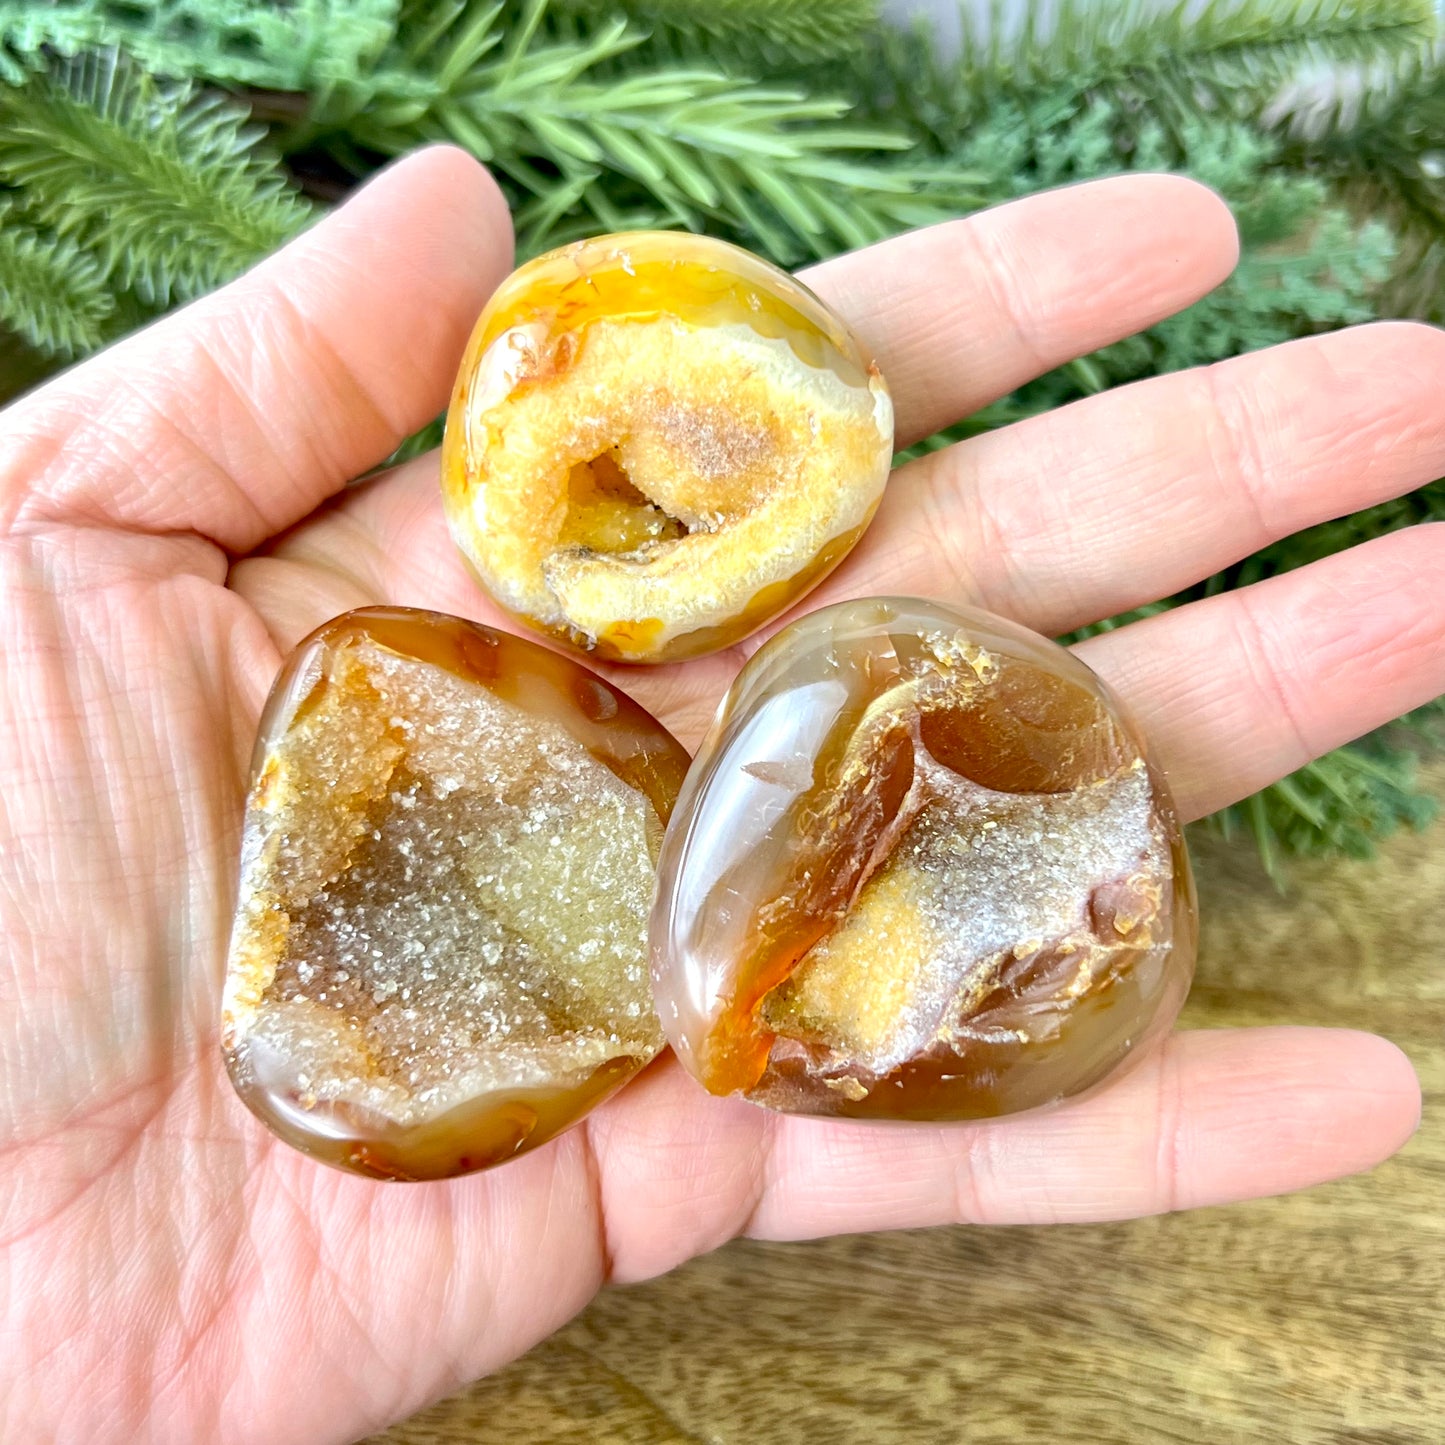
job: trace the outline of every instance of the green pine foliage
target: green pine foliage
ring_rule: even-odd
[[[1445,317],[1445,53],[1429,0],[1035,0],[1020,24],[1006,5],[964,26],[961,54],[948,60],[928,33],[879,30],[874,0],[276,0],[0,0],[0,306],[1,390],[27,386],[41,369],[90,352],[162,309],[216,286],[280,244],[327,204],[388,159],[432,138],[456,141],[493,167],[514,206],[522,256],[600,230],[685,226],[736,240],[789,265],[1049,186],[1130,170],[1176,169],[1216,187],[1236,210],[1244,249],[1236,276],[1184,314],[1036,380],[923,447],[936,446],[1121,384],[1382,314]],[[1421,824],[1432,808],[1413,782],[1413,753],[1445,734],[1445,707],[1437,707],[1325,758],[1213,820],[1225,832],[1252,837],[1274,872],[1289,853],[1365,852],[1392,827]],[[1398,527],[1445,518],[1445,482],[1284,540],[1144,614],[1263,579]],[[1314,97],[1300,77],[1343,66],[1346,83]],[[435,427],[411,440],[408,455],[435,439]]]
[[[1284,855],[1372,857],[1380,840],[1403,826],[1422,828],[1439,814],[1437,801],[1420,793],[1416,776],[1417,734],[1401,742],[1390,742],[1391,730],[1336,750],[1248,799],[1215,815],[1209,824],[1226,838],[1251,837],[1267,870],[1282,887],[1287,877]]]
[[[545,4],[529,3],[511,26],[502,3],[441,4],[420,0],[403,9],[393,47],[372,70],[332,88],[293,131],[290,144],[326,148],[339,163],[355,165],[358,152],[391,156],[429,140],[453,139],[501,172],[513,190],[523,255],[584,234],[627,226],[679,226],[733,235],[787,263],[830,254],[951,214],[981,199],[978,176],[945,163],[914,168],[885,159],[911,145],[897,129],[842,124],[850,109],[847,99],[812,96],[696,64],[618,65],[648,39],[623,16],[614,15],[580,38],[559,37],[543,23]]]
[[[106,322],[116,308],[97,262],[82,249],[63,238],[35,230],[16,219],[13,206],[0,206],[0,297],[5,298],[5,321],[34,347],[65,360],[100,348],[108,337]]]
[[[214,288],[296,234],[309,214],[265,156],[254,153],[259,131],[246,124],[246,114],[218,93],[197,92],[186,82],[158,81],[111,51],[74,60],[0,91],[0,179],[17,191],[28,213],[61,237],[95,257],[107,282],[160,309]]]
[[[190,82],[156,79],[114,50],[81,56],[26,73],[19,85],[0,86],[0,183],[13,233],[0,299],[0,320],[34,347],[61,360],[95,349],[151,315],[219,286],[295,234],[312,214],[268,155],[256,148],[263,134],[234,102],[218,92],[197,90]],[[46,287],[22,280],[21,263],[33,269],[45,251],[52,271]]]

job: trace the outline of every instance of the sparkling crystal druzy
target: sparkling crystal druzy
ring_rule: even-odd
[[[885,384],[845,325],[797,280],[741,249],[703,236],[643,232],[600,237],[550,253],[523,266],[500,287],[475,326],[454,391],[443,449],[443,495],[452,534],[483,585],[500,604],[532,626],[614,661],[655,662],[695,656],[734,643],[792,604],[843,559],[874,513],[890,466],[893,433],[891,404]]]
[[[1066,650],[997,616],[902,598],[846,602],[807,616],[772,639],[742,670],[696,758],[663,846],[651,931],[653,986],[663,1027],[683,1064],[709,1089],[791,1112],[935,1120],[996,1116],[1042,1105],[1089,1089],[1175,1018],[1191,978],[1197,931],[1188,861],[1174,809],[1137,736],[1097,677]]]
[[[326,1162],[385,1178],[443,1178],[501,1162],[558,1134],[643,1067],[663,1045],[646,982],[646,926],[660,840],[688,763],[686,752],[647,712],[601,678],[533,643],[437,613],[377,608],[343,614],[306,639],[285,664],[263,716],[245,822],[240,891],[224,993],[223,1046],[232,1081],[248,1106],[285,1141]]]

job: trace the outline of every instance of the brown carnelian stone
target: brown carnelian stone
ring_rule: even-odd
[[[872,518],[889,471],[893,433],[891,401],[882,378],[845,325],[796,279],[733,245],[685,233],[643,232],[597,237],[534,259],[502,283],[475,326],[454,390],[443,448],[443,497],[452,536],[493,599],[529,625],[601,657],[630,662],[672,661],[728,647],[792,605],[842,560]]]
[[[1171,1024],[1189,987],[1197,938],[1188,858],[1173,804],[1134,730],[1100,680],[1071,653],[1009,621],[978,611],[895,597],[843,603],[804,617],[766,644],[740,673],[690,771],[662,849],[651,929],[653,989],[663,1027],[684,1066],[714,1094],[736,1093],[785,1112],[925,1120],[981,1118],[1029,1109],[1086,1091]]]
[[[284,665],[262,719],[245,819],[240,888],[224,992],[223,1045],[229,1074],[245,1103],[286,1142],[327,1163],[386,1179],[438,1179],[486,1167],[538,1146],[572,1124],[645,1065],[663,1045],[646,984],[646,925],[660,841],[688,763],[686,752],[647,712],[602,678],[539,645],[452,617],[409,609],[369,608],[341,615],[304,640]]]

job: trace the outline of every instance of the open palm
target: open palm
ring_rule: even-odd
[[[488,178],[461,153],[437,149],[403,162],[301,240],[238,283],[76,369],[10,409],[0,447],[0,1435],[12,1440],[347,1441],[519,1353],[582,1306],[602,1282],[660,1272],[741,1232],[772,1238],[951,1221],[1045,1221],[1120,1217],[1282,1191],[1366,1166],[1394,1151],[1416,1123],[1418,1085],[1398,1051],[1370,1036],[1305,1028],[1178,1034],[1153,1058],[1095,1098],[1036,1116],[979,1125],[880,1127],[784,1118],[709,1097],[663,1060],[576,1131],[499,1171],[446,1183],[388,1187],[325,1169],[275,1143],[230,1093],[217,1051],[218,1000],[248,759],[258,712],[284,649],[336,611],[386,600],[501,621],[465,573],[442,524],[433,457],[343,491],[442,405],[470,323],[511,260],[506,208]],[[1287,532],[1404,492],[1445,470],[1445,336],[1418,325],[1360,328],[1109,393],[915,462],[897,473],[870,535],[812,602],[891,591],[980,604],[1054,633],[1178,590]],[[1072,188],[900,239],[821,267],[807,279],[851,320],[890,378],[906,444],[1061,362],[1156,321],[1216,285],[1234,262],[1234,228],[1217,198],[1184,180],[1142,176]],[[1445,528],[1418,527],[1288,575],[1101,636],[1082,649],[1140,717],[1189,817],[1217,808],[1445,688]],[[741,661],[737,652],[671,668],[615,675],[691,744]]]

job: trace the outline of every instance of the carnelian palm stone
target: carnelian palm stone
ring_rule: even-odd
[[[680,745],[632,699],[576,663],[525,640],[440,614],[378,607],[341,615],[304,641],[285,664],[262,719],[244,828],[240,891],[225,988],[223,1034],[226,1063],[240,1096],[280,1137],[318,1159],[376,1177],[425,1179],[452,1176],[502,1161],[551,1139],[636,1073],[663,1046],[647,984],[646,929],[660,840],[689,760]]]
[[[1076,1095],[1102,1080],[1172,1022],[1189,986],[1197,929],[1188,861],[1175,811],[1135,732],[1101,682],[1074,655],[1021,627],[986,613],[899,598],[846,602],[803,617],[762,647],[735,681],[690,771],[662,849],[651,933],[654,992],[663,1026],[682,1063],[709,1089],[791,1112],[942,1121],[1008,1114]]]
[[[892,406],[883,379],[845,325],[793,277],[735,246],[689,234],[639,232],[597,237],[532,260],[502,284],[476,323],[457,379],[443,442],[443,498],[452,536],[490,596],[527,625],[610,660],[659,663],[694,656],[733,644],[793,604],[844,558],[875,512],[890,467],[893,433]]]

